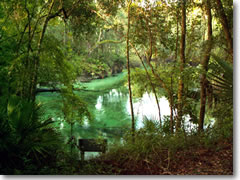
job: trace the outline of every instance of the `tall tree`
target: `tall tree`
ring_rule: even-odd
[[[171,74],[170,90],[171,93],[169,99],[170,97],[170,103],[171,101],[170,106],[170,130],[173,135],[174,131],[174,124],[173,120],[174,122],[173,115],[173,74]],[[177,25],[176,23],[177,29],[176,36],[176,40],[175,55],[175,61],[177,61],[178,57],[178,49],[179,41],[178,43],[179,39],[179,11],[177,8],[176,13],[176,19],[177,23],[176,21]],[[174,64],[174,68],[175,70],[175,66]]]
[[[233,58],[233,39],[230,31],[229,24],[228,20],[223,7],[221,0],[216,0],[216,10],[219,16],[224,32],[226,38],[229,51],[230,54]]]
[[[200,95],[201,97],[200,107],[199,122],[199,131],[202,131],[203,129],[205,113],[206,99],[206,91],[207,81],[206,74],[208,70],[208,65],[210,57],[210,55],[212,47],[212,21],[211,8],[211,4],[210,0],[205,0],[204,5],[205,3],[205,8],[207,19],[207,44],[205,52],[205,56],[203,58],[201,62],[202,68],[203,71],[202,71],[200,83],[201,89]]]
[[[176,124],[176,131],[178,131],[180,129],[182,120],[183,112],[183,99],[184,89],[183,74],[185,63],[185,50],[186,32],[186,0],[183,0],[181,6],[181,18],[182,16],[181,23],[181,33],[180,50],[180,76],[178,88],[178,116]]]
[[[127,63],[128,77],[128,81],[129,97],[130,105],[132,121],[132,137],[134,143],[135,133],[135,123],[133,107],[132,96],[131,84],[130,67],[129,49],[129,40],[130,24],[130,10],[132,1],[130,0],[128,2],[128,10],[127,8],[128,20],[127,30],[126,39],[126,49]]]
[[[34,102],[36,95],[37,80],[38,76],[39,64],[40,58],[41,48],[44,37],[48,24],[49,20],[57,16],[57,13],[56,15],[52,15],[52,18],[51,15],[52,11],[55,1],[56,0],[52,0],[52,1],[49,5],[49,9],[45,19],[44,22],[42,30],[40,34],[40,35],[37,47],[37,53],[34,59],[34,68],[32,69],[33,73],[33,77],[32,77],[30,91],[29,95],[32,101],[33,100]]]

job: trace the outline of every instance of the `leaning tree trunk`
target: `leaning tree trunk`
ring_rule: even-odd
[[[200,96],[201,96],[199,120],[199,132],[202,131],[203,131],[204,119],[205,115],[206,97],[206,91],[207,81],[206,74],[208,70],[208,65],[210,57],[210,55],[212,47],[212,20],[211,9],[211,5],[210,0],[206,0],[205,4],[206,10],[207,20],[208,24],[207,25],[208,29],[207,34],[207,45],[204,58],[203,58],[201,62],[202,68],[203,71],[202,71],[200,84],[201,88]]]
[[[163,87],[167,92],[170,98],[170,107],[172,107],[173,103],[171,90],[167,87],[163,80],[156,74],[158,73],[155,73],[154,69],[151,63],[152,52],[153,42],[153,38],[151,28],[150,28],[148,19],[146,19],[147,23],[148,32],[149,36],[149,47],[150,47],[147,53],[146,52],[147,56],[147,62],[150,68],[152,73],[159,81]],[[152,82],[151,84],[152,88],[153,88],[156,101],[158,106],[160,121],[160,126],[161,124],[161,119],[160,106],[158,101],[157,96],[154,85],[153,84]],[[171,113],[170,119],[172,117],[173,117]],[[172,118],[170,121],[172,122]],[[149,79],[151,79],[150,77]],[[147,70],[146,71],[147,73]],[[151,83],[151,80],[150,81]]]
[[[40,37],[38,43],[37,49],[37,53],[34,58],[33,67],[32,71],[33,71],[32,79],[30,83],[29,95],[29,99],[33,101],[35,101],[36,95],[36,89],[37,85],[38,73],[40,62],[39,63],[40,59],[41,48],[44,37],[48,24],[49,20],[51,19],[50,17],[55,1],[56,0],[52,0],[52,1],[49,7],[49,10],[44,22],[42,32],[41,30]]]
[[[146,66],[145,66],[144,62],[142,58],[135,47],[131,44],[133,43],[130,43],[130,44],[135,51],[135,53],[139,58],[141,62],[141,64],[142,64],[145,71],[147,77],[149,81],[154,94],[158,110],[159,118],[160,128],[162,128],[161,112],[160,106],[156,90],[156,87],[152,81],[151,76],[148,71]]]
[[[224,32],[227,42],[230,55],[233,57],[233,39],[230,32],[228,21],[226,14],[225,14],[223,6],[221,0],[216,0],[216,6],[217,4],[216,10],[218,13],[220,17],[220,21],[222,25]]]
[[[150,23],[152,24],[150,18],[149,20],[146,18],[147,27],[149,36],[149,49],[147,53],[146,52],[147,56],[147,61],[149,65],[151,65],[151,61],[153,49],[153,38],[152,33],[149,22],[150,19]],[[154,83],[152,83],[150,75],[148,75],[148,73],[147,74],[149,78],[148,78],[150,82],[155,98],[157,105],[159,115],[160,127],[160,128],[162,127],[161,114],[160,106]],[[146,68],[144,65],[143,60],[142,63],[144,67],[146,72],[148,72]],[[151,15],[151,10],[150,13]]]
[[[181,6],[182,13],[181,15],[182,19],[181,26],[181,34],[180,51],[180,77],[178,87],[178,113],[176,125],[176,131],[180,131],[179,130],[181,126],[182,119],[183,113],[183,99],[184,87],[183,78],[183,74],[185,63],[185,48],[186,30],[186,0],[183,0]]]
[[[129,50],[129,39],[130,23],[130,12],[131,0],[128,3],[128,25],[126,39],[126,45],[127,43],[126,49],[127,63],[128,77],[128,81],[129,97],[130,105],[132,121],[132,139],[134,143],[135,140],[135,123],[133,107],[132,96],[131,84],[130,67]]]

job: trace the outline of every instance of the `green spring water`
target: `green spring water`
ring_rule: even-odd
[[[126,82],[126,71],[117,75],[103,79],[93,80],[87,83],[80,83],[75,84],[75,88],[84,87],[85,91],[75,91],[76,94],[88,104],[88,108],[93,116],[93,120],[88,122],[87,118],[82,125],[75,123],[73,127],[73,135],[76,139],[85,138],[103,138],[108,139],[108,144],[119,143],[124,134],[131,129],[131,120],[129,98]],[[44,114],[43,118],[53,118],[56,122],[54,127],[60,131],[64,138],[65,142],[67,142],[70,136],[70,126],[63,120],[62,105],[62,101],[59,93],[44,92],[46,93],[41,93],[37,96],[37,100],[41,103]],[[143,125],[143,120],[145,116],[149,119],[158,120],[158,112],[156,103],[153,94],[145,93],[142,98],[135,98],[133,103],[134,107],[134,112],[136,119],[136,128],[141,128]],[[167,98],[163,97],[159,99],[161,110],[161,117],[170,114],[169,105]],[[98,153],[88,153],[96,155]]]
[[[82,86],[86,87],[84,91],[75,91],[75,93],[83,99],[88,105],[89,110],[93,116],[93,120],[89,122],[86,118],[82,125],[75,123],[73,127],[73,134],[77,139],[84,138],[108,138],[108,144],[112,143],[116,143],[120,142],[121,138],[126,131],[130,129],[131,123],[131,119],[130,115],[127,110],[128,93],[127,89],[124,85],[125,72],[120,74],[103,79],[96,80],[86,83],[81,83],[81,87]],[[55,92],[46,92],[40,93],[37,97],[37,101],[41,103],[44,114],[43,117],[44,119],[49,118],[53,118],[56,122],[54,127],[60,131],[64,138],[65,142],[67,142],[70,136],[70,126],[65,122],[63,118],[62,107],[62,100],[60,94]],[[79,87],[79,84],[76,84],[75,87]]]

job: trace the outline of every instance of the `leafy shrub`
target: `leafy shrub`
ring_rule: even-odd
[[[26,101],[17,96],[11,96],[8,101],[7,116],[4,120],[0,122],[0,127],[4,129],[4,131],[1,131],[0,146],[0,150],[1,160],[0,165],[2,174],[13,174],[18,172],[17,170],[23,171],[26,165],[33,165],[37,167],[45,165],[56,161],[56,152],[61,149],[61,137],[54,128],[50,125],[54,123],[51,119],[45,120],[41,120],[39,117],[40,110],[40,106],[34,103]]]

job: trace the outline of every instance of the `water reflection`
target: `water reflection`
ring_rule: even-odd
[[[102,96],[99,96],[97,100],[97,102],[95,106],[95,107],[97,110],[101,110],[102,106],[103,98]]]
[[[78,139],[83,138],[99,138],[97,137],[107,138],[109,143],[117,142],[121,143],[123,134],[131,128],[131,119],[129,97],[127,88],[121,83],[115,83],[117,77],[113,77],[101,80],[95,80],[85,85],[89,87],[89,91],[79,91],[75,93],[88,103],[88,107],[93,116],[93,121],[89,121],[85,118],[82,124],[78,123],[75,123],[73,129],[74,136]],[[58,93],[40,93],[37,98],[43,105],[45,112],[45,119],[49,117],[54,117],[58,123],[58,127],[67,141],[70,133],[70,125],[63,121],[64,117],[62,111],[62,107],[61,98]],[[136,119],[136,129],[143,127],[143,121],[146,116],[147,119],[159,121],[158,108],[153,94],[145,92],[141,98],[134,98],[133,106]],[[170,115],[169,101],[164,97],[160,97],[159,101],[161,112],[161,120],[165,116]],[[189,121],[190,117],[186,115],[184,125],[188,132],[197,127]],[[105,81],[108,81],[108,90],[102,88]],[[100,86],[103,90],[96,91]],[[109,88],[111,84],[112,80],[114,85]]]
[[[121,121],[124,119],[130,119],[131,112],[130,109],[129,96],[126,90],[123,92],[120,88],[118,89],[112,89],[107,93],[103,95],[99,95],[97,98],[95,106],[96,112],[95,111],[96,118],[99,122],[99,120],[104,121],[107,119],[112,122],[112,119],[117,119],[117,121]],[[154,95],[152,93],[148,94],[147,92],[143,94],[143,97],[134,100],[133,106],[134,108],[134,113],[137,119],[137,121],[136,128],[140,128],[143,127],[143,122],[144,118],[155,120],[159,120],[158,108],[155,99]],[[170,111],[169,104],[168,100],[164,97],[160,97],[162,98],[159,98],[159,102],[161,111],[161,118],[162,118],[167,115],[170,115]],[[104,126],[110,125],[112,125],[113,124],[105,123]],[[119,128],[123,125],[119,124]],[[121,117],[122,119],[118,118]],[[125,96],[122,95],[124,94]],[[110,128],[109,126],[107,127]]]
[[[144,93],[142,98],[140,98],[136,101],[133,104],[134,110],[134,114],[138,115],[137,116],[137,122],[136,127],[139,128],[143,127],[143,122],[145,118],[152,120],[160,121],[159,120],[159,114],[158,107],[156,103],[155,98],[153,93],[150,93],[150,94],[146,92],[147,93]],[[159,98],[159,102],[161,114],[161,118],[162,118],[167,115],[170,115],[170,111],[169,104],[168,100],[164,97],[160,97],[162,98]],[[129,99],[128,97],[127,109],[129,114],[130,114],[130,106]]]

